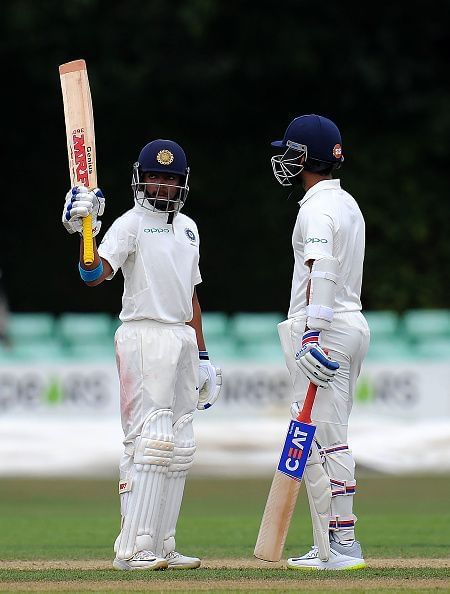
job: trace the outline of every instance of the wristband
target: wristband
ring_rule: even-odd
[[[103,271],[103,263],[101,259],[100,262],[96,268],[89,270],[87,270],[81,267],[81,264],[79,264],[79,269],[80,275],[83,281],[87,282],[96,280],[102,275]]]
[[[209,360],[209,358],[208,351],[199,351],[199,359],[202,360]]]
[[[324,320],[331,323],[333,319],[334,312],[333,308],[322,305],[310,304],[306,306],[306,313],[307,317],[310,317]]]

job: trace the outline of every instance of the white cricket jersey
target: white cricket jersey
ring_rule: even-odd
[[[361,311],[360,297],[362,281],[365,240],[365,223],[361,212],[354,198],[340,187],[340,179],[321,181],[308,190],[300,202],[300,208],[295,225],[292,238],[295,259],[289,312],[287,317],[306,316],[306,292],[311,270],[305,265],[307,261],[332,256],[339,261],[339,272],[334,309],[335,312]]]
[[[122,299],[122,309],[119,318],[123,321],[150,319],[166,323],[185,323],[193,318],[192,301],[194,287],[202,281],[199,269],[199,237],[197,227],[193,220],[181,213],[175,214],[172,225],[167,223],[168,214],[149,211],[137,204],[114,222],[105,235],[98,250],[100,256],[108,261],[114,272],[108,279],[109,281],[121,267],[124,278],[124,291]]]

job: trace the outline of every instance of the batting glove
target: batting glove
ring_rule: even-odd
[[[222,373],[220,368],[217,368],[211,364],[207,351],[200,351],[199,354],[200,359],[199,364],[199,399],[197,405],[197,410],[204,410],[212,406],[216,401],[220,393],[222,385]]]
[[[63,225],[69,233],[82,233],[82,219],[92,213],[92,228],[93,236],[97,235],[101,227],[101,221],[96,219],[103,214],[105,206],[105,199],[102,192],[98,187],[91,191],[83,186],[74,186],[66,195],[62,218]]]
[[[328,388],[330,382],[332,382],[339,368],[339,363],[331,359],[319,345],[319,341],[320,331],[314,330],[308,330],[303,334],[301,349],[295,355],[296,360],[298,365],[310,381],[319,387],[324,388]]]

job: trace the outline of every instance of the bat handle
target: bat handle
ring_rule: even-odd
[[[83,260],[84,264],[89,265],[93,264],[94,260],[93,238],[92,231],[92,215],[88,215],[82,219],[83,231]]]
[[[315,398],[317,390],[317,385],[310,382],[308,388],[304,404],[300,412],[297,417],[298,422],[299,421],[307,424],[311,424],[311,413]]]
[[[312,408],[314,404],[316,394],[318,386],[310,382],[308,388],[307,393],[303,407],[297,417],[297,420],[304,423],[311,424],[311,414]],[[324,349],[324,353],[328,354],[328,349]]]

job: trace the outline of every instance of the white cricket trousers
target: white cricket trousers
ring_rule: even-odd
[[[126,479],[133,464],[134,444],[137,436],[141,434],[144,421],[153,412],[163,409],[170,409],[173,413],[173,425],[183,416],[194,411],[198,401],[198,378],[199,358],[195,330],[186,324],[168,324],[150,320],[138,320],[123,323],[117,330],[115,336],[116,359],[120,384],[120,396],[121,418],[124,437],[124,451],[120,465],[120,480]]]
[[[363,360],[368,350],[370,334],[366,320],[360,312],[335,313],[330,331],[321,331],[320,342],[322,348],[327,349],[330,357],[338,362],[340,367],[334,380],[327,389],[318,388],[311,417],[317,428],[316,437],[323,447],[338,443],[346,443],[347,437],[349,416],[352,408],[356,382],[360,372]],[[301,347],[302,336],[305,330],[306,318],[301,317],[287,319],[278,325],[279,335],[287,366],[293,386],[295,400],[302,404],[305,398],[309,381],[295,360],[295,354]]]
[[[330,330],[320,332],[320,343],[332,359],[338,362],[340,367],[333,381],[327,389],[318,388],[311,416],[312,422],[317,427],[315,437],[324,457],[324,466],[330,478],[333,494],[330,518],[330,528],[336,531],[338,540],[346,540],[354,538],[353,498],[356,489],[354,460],[348,445],[348,422],[352,407],[357,379],[369,345],[370,335],[368,324],[360,312],[335,313]],[[303,405],[309,381],[295,360],[295,354],[300,348],[306,322],[305,316],[286,320],[278,325],[279,336],[293,387],[294,399]]]

